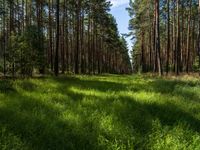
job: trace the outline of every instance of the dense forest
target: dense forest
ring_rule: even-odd
[[[127,45],[124,37],[119,34],[115,18],[109,13],[111,3],[105,0],[53,0],[0,0],[0,72],[5,76],[16,76],[20,75],[25,76],[31,76],[34,74],[38,73],[42,74],[53,73],[57,76],[60,73],[90,74],[113,73],[131,73],[131,63],[129,57]]]
[[[128,10],[131,17],[129,24],[129,28],[131,32],[128,34],[134,39],[133,54],[133,65],[134,71],[149,72],[157,72],[161,75],[166,72],[167,75],[169,72],[173,72],[178,75],[182,72],[187,72],[187,73],[200,71],[200,16],[200,5],[198,0],[135,0],[130,2],[130,7],[126,9]]]

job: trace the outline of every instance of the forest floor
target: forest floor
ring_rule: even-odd
[[[9,150],[13,149],[18,150],[52,150],[93,150],[97,149],[102,150],[130,150],[134,149],[177,150],[200,150],[200,82],[199,78],[187,76],[176,78],[162,78],[136,75],[131,76],[105,75],[103,76],[73,76],[54,78],[56,77],[48,77],[20,80],[0,80],[0,149],[5,150]]]

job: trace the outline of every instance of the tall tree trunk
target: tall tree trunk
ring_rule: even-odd
[[[154,11],[154,15],[153,28],[153,43],[154,57],[154,72],[157,72],[157,56],[156,43],[156,7],[155,5]]]
[[[75,74],[78,74],[79,72],[79,59],[80,45],[80,40],[79,42],[80,37],[79,39],[80,33],[79,35],[80,29],[80,10],[81,0],[77,0],[79,1],[76,1],[76,42],[75,57]]]
[[[180,23],[179,8],[179,0],[177,0],[177,35],[176,39],[177,37],[176,50],[176,75],[179,75],[180,69]]]
[[[88,35],[87,39],[88,37],[87,42],[88,48],[87,46],[88,52],[87,51],[88,56],[87,54],[88,59],[87,64],[88,69],[88,73],[91,74],[91,65],[92,67],[91,62],[91,57],[92,59],[91,54],[91,35],[90,37],[91,33],[90,35],[91,25],[91,13],[89,8],[88,21],[88,30],[87,37]]]
[[[170,0],[167,0],[167,14],[168,18],[167,29],[167,58],[166,71],[167,75],[169,71],[169,62],[170,48],[170,43],[171,45],[170,40]]]
[[[65,49],[66,53],[66,68],[68,72],[69,70],[69,63],[70,65],[69,58],[69,43],[70,45],[69,40],[69,28],[68,30],[69,26],[69,22],[68,13],[68,8],[67,4],[69,4],[67,2],[69,1],[65,0],[64,1],[65,5],[65,9],[64,9],[66,21],[65,26],[66,35],[65,33],[66,48],[66,51]]]
[[[49,9],[48,7],[49,13],[49,19],[48,17],[49,21],[48,19],[49,23],[49,47],[50,59],[50,63],[51,71],[53,71],[53,45],[52,41],[53,43],[52,38],[52,2],[53,1],[49,0]]]
[[[173,37],[172,35],[173,41],[172,39],[173,43],[172,49],[173,47],[173,54],[172,52],[173,56],[172,59],[173,67],[173,71],[176,72],[176,45],[177,41],[176,34],[176,1],[173,1],[174,5],[173,6]]]
[[[160,22],[160,18],[159,20],[160,12],[159,10],[160,6],[159,8],[160,4],[159,6],[159,0],[155,0],[156,17],[156,48],[157,56],[156,60],[157,58],[158,71],[160,76],[162,76],[162,69],[161,60],[160,45],[160,24],[159,26]]]
[[[198,22],[199,26],[198,24],[199,28],[198,26],[199,30],[198,28],[199,31],[198,36],[198,48],[199,62],[199,76],[200,74],[200,0],[199,1],[198,14],[198,18],[199,24]]]
[[[5,30],[6,26],[6,21],[5,23],[6,19],[6,15],[5,12],[3,14],[3,72],[5,77],[6,75],[6,28]],[[5,4],[5,0],[3,0],[3,10],[5,11],[6,7]]]
[[[144,73],[146,71],[145,66],[145,59],[144,46],[144,32],[140,33],[142,34],[141,37],[141,62],[142,72]]]
[[[65,12],[66,8],[65,10],[66,4],[65,5],[66,1],[64,0],[62,8],[63,8],[62,11],[63,11],[62,18],[62,45],[61,58],[62,62],[61,60],[62,64],[62,74],[64,74],[66,70],[66,45],[65,40],[66,36],[65,31],[66,17],[65,13],[67,12]]]
[[[59,44],[60,39],[58,38],[60,37],[59,32],[59,25],[60,27],[59,23],[59,19],[60,5],[59,7],[60,0],[56,0],[56,18],[57,22],[56,26],[57,24],[56,39],[56,44],[55,55],[55,59],[54,72],[57,77],[59,73],[59,63],[58,58]]]
[[[187,64],[186,69],[187,73],[189,73],[189,69],[190,59],[190,51],[191,53],[190,47],[191,43],[189,42],[191,41],[190,38],[191,34],[190,36],[191,32],[191,11],[192,7],[191,9],[192,5],[191,7],[192,3],[192,0],[190,0],[190,2],[189,7],[190,7],[188,19],[188,24],[187,39]]]

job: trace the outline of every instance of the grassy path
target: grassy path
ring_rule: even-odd
[[[4,81],[0,80],[0,149],[5,150],[17,149],[21,150],[25,149],[30,150],[80,150],[124,150],[140,149],[171,150],[200,150],[200,83],[199,79],[190,77],[177,79],[165,79],[140,76],[120,76],[108,75],[106,76],[76,76],[55,78],[51,77],[33,79],[10,81],[12,80]]]

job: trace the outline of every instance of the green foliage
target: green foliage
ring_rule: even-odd
[[[33,25],[28,27],[27,28],[24,34],[25,41],[29,44],[29,48],[27,48],[27,51],[29,51],[33,54],[31,56],[33,61],[35,61],[31,63],[35,64],[36,65],[34,66],[40,70],[44,69],[46,64],[45,63],[45,53],[42,41],[43,38],[44,40],[43,34],[41,29],[38,30],[38,27]]]
[[[0,62],[0,72],[3,72],[3,64],[1,59]]]
[[[199,57],[196,57],[196,58],[192,67],[192,69],[196,72],[200,72],[199,64],[200,65],[199,63],[200,61],[199,62]]]
[[[17,69],[18,71],[19,66],[15,66],[18,67],[14,70],[16,71],[12,70],[13,68],[13,67],[17,64],[15,63],[20,61],[20,53],[19,44],[21,37],[18,35],[14,35],[14,33],[12,33],[12,34],[9,38],[9,44],[6,51],[6,58],[8,62],[8,71],[14,73],[12,72],[16,72]]]
[[[200,85],[199,78],[189,77],[185,77],[177,79],[170,79],[154,78],[146,76],[125,76],[103,75],[101,76],[74,76],[54,78],[50,77],[21,80],[7,80],[1,81],[0,94],[0,149],[8,150],[13,149],[24,149],[39,150],[54,149],[65,150],[82,149],[92,150],[96,149],[109,150],[125,150],[142,149],[165,150],[199,150],[200,134]]]
[[[32,74],[34,67],[40,69],[45,67],[45,62],[44,64],[45,59],[44,56],[44,52],[43,48],[40,43],[41,43],[40,39],[42,36],[42,32],[38,31],[38,30],[37,26],[33,26],[28,26],[23,34],[15,34],[13,33],[9,40],[9,45],[7,49],[7,57],[6,57],[9,65],[9,67],[12,72],[13,64],[15,67],[15,71],[13,72],[16,72],[20,70],[20,73],[25,76],[32,76]]]

